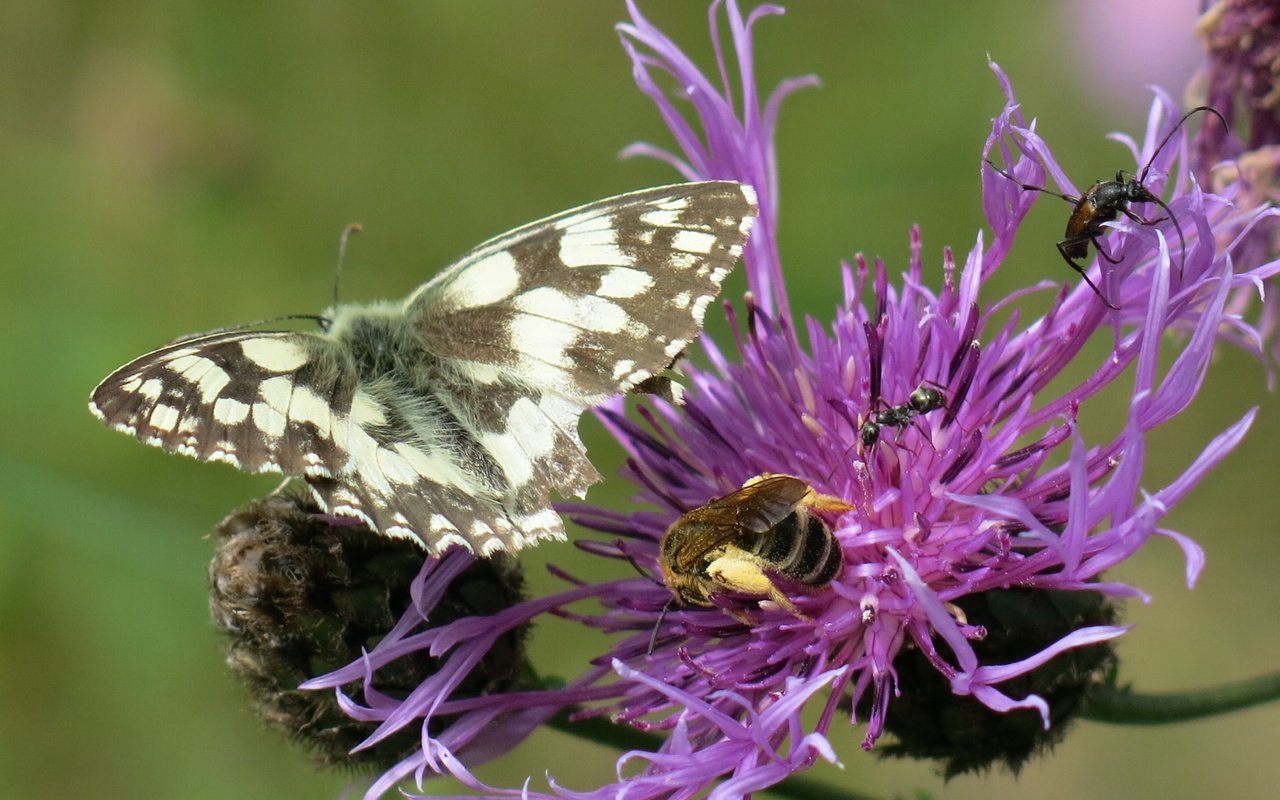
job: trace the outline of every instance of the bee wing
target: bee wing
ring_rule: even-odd
[[[689,546],[681,548],[675,556],[679,567],[688,571],[715,548],[747,536],[764,534],[787,518],[811,490],[809,484],[798,478],[787,475],[776,474],[762,477],[727,495],[715,499],[682,515],[675,524],[698,525],[699,531],[691,537]]]
[[[764,533],[776,526],[794,511],[796,507],[812,490],[808,483],[793,476],[781,474],[771,474],[750,481],[741,489],[713,502],[718,504],[732,498],[738,517],[738,526],[754,534]]]

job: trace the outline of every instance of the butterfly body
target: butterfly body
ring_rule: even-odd
[[[411,537],[433,552],[460,545],[485,555],[564,535],[562,523],[550,505],[550,493],[581,496],[599,477],[576,433],[579,414],[663,370],[698,333],[706,307],[739,256],[756,209],[751,188],[732,182],[707,182],[651,189],[607,199],[523,227],[481,245],[401,301],[338,306],[323,314],[322,331],[229,330],[183,338],[134,360],[105,379],[92,394],[90,409],[106,423],[157,447],[209,461],[224,461],[248,472],[279,472],[304,479],[329,513],[358,518],[385,535]]]

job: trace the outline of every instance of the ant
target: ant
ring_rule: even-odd
[[[1007,172],[997,167],[988,158],[986,162],[995,171],[1026,190],[1040,192],[1061,198],[1074,206],[1066,227],[1064,238],[1057,243],[1057,249],[1069,266],[1082,276],[1091,289],[1106,306],[1114,310],[1119,308],[1106,298],[1087,274],[1086,267],[1076,261],[1088,257],[1088,245],[1092,243],[1100,255],[1112,264],[1119,263],[1102,247],[1101,238],[1106,231],[1102,224],[1116,220],[1121,213],[1139,225],[1152,225],[1166,219],[1172,222],[1180,241],[1182,257],[1185,262],[1186,241],[1180,225],[1166,203],[1148,189],[1144,184],[1156,156],[1190,117],[1199,112],[1212,113],[1227,128],[1227,122],[1215,108],[1201,105],[1187,112],[1156,147],[1147,163],[1136,177],[1122,170],[1117,172],[1113,180],[1095,182],[1079,198],[1043,187],[1023,183]],[[1168,215],[1154,219],[1145,219],[1129,209],[1129,204],[1138,202],[1155,203]]]
[[[922,384],[911,393],[907,403],[885,409],[870,415],[860,428],[859,433],[863,447],[869,449],[878,443],[882,427],[896,427],[900,430],[904,429],[913,418],[946,407],[946,396],[938,389]]]

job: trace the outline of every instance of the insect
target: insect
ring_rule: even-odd
[[[682,605],[714,606],[711,597],[717,593],[738,594],[770,600],[799,618],[807,619],[779,586],[779,578],[810,591],[829,585],[844,564],[841,548],[829,526],[813,512],[838,513],[854,508],[837,497],[819,494],[803,479],[783,474],[765,474],[747,481],[742,488],[682,514],[667,530],[660,544],[660,561],[664,582]],[[728,611],[741,621],[750,622],[744,614]]]
[[[677,354],[666,368],[639,382],[629,390],[634,394],[647,394],[661,399],[673,406],[683,406],[685,395],[684,386],[675,378],[681,374],[680,365],[686,355],[682,352]]]
[[[1087,266],[1077,261],[1088,257],[1088,247],[1091,242],[1100,255],[1110,263],[1119,263],[1102,246],[1101,237],[1108,231],[1102,224],[1116,220],[1121,213],[1139,225],[1152,225],[1168,218],[1178,235],[1182,254],[1185,260],[1186,241],[1181,226],[1166,203],[1144,185],[1154,159],[1186,121],[1196,113],[1206,112],[1216,116],[1226,128],[1227,122],[1217,110],[1209,106],[1198,106],[1185,114],[1156,147],[1147,163],[1136,176],[1119,170],[1114,179],[1094,183],[1079,197],[1057,192],[1045,187],[1022,183],[1011,174],[997,167],[989,159],[985,162],[993,169],[1025,190],[1040,192],[1058,197],[1074,205],[1063,239],[1057,242],[1057,249],[1071,268],[1078,272],[1102,302],[1110,308],[1119,309],[1100,290],[1087,274]],[[1145,219],[1131,210],[1128,205],[1139,202],[1154,203],[1164,210],[1167,217]]]
[[[872,448],[878,443],[882,427],[905,428],[913,418],[946,407],[946,396],[938,389],[922,384],[911,393],[906,403],[873,413],[860,428],[859,435],[864,448]]]
[[[107,377],[92,393],[89,409],[108,425],[171,452],[229,464],[248,472],[277,472],[302,478],[329,514],[358,518],[384,535],[411,538],[434,554],[459,545],[484,556],[564,535],[562,522],[550,505],[549,493],[581,496],[600,478],[576,432],[581,412],[629,389],[667,366],[700,331],[705,311],[739,257],[757,211],[753,188],[729,180],[651,188],[590,203],[503,234],[467,253],[400,302],[336,305],[319,318],[320,332],[228,329],[185,337],[134,360]]]

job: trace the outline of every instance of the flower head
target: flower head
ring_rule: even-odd
[[[810,79],[787,82],[762,102],[752,68],[752,27],[777,7],[763,6],[744,16],[732,0],[713,4],[713,38],[719,74],[709,78],[633,6],[621,32],[641,89],[654,100],[681,148],[678,155],[643,144],[630,150],[665,158],[690,179],[731,178],[755,185],[762,216],[744,257],[751,292],[741,305],[725,304],[737,337],[730,351],[703,341],[709,369],[691,368],[684,406],[655,401],[631,420],[617,404],[600,415],[629,456],[623,473],[636,487],[636,511],[564,506],[575,520],[614,539],[579,541],[580,548],[642,575],[595,583],[563,575],[571,588],[494,614],[428,628],[430,576],[413,613],[362,661],[309,685],[337,687],[423,649],[444,666],[402,702],[344,703],[354,713],[382,721],[374,740],[406,725],[423,726],[423,747],[382,778],[372,795],[413,774],[448,771],[479,791],[535,797],[531,791],[490,788],[469,772],[476,756],[497,754],[560,710],[667,734],[661,749],[624,754],[617,783],[580,793],[551,784],[556,795],[575,797],[691,797],[736,797],[771,785],[823,758],[832,761],[850,736],[838,713],[867,723],[860,742],[869,750],[893,724],[909,686],[902,657],[913,652],[950,695],[986,713],[1029,715],[1037,728],[1061,721],[1060,696],[1013,683],[1073,651],[1101,653],[1070,678],[1077,698],[1109,656],[1092,649],[1124,634],[1104,600],[1144,595],[1102,575],[1157,536],[1173,539],[1185,552],[1189,585],[1204,563],[1198,546],[1160,521],[1243,437],[1253,413],[1228,426],[1172,483],[1151,492],[1143,488],[1147,433],[1182,412],[1195,397],[1222,332],[1256,343],[1257,332],[1224,312],[1230,292],[1274,273],[1275,263],[1238,272],[1214,227],[1232,213],[1221,198],[1200,191],[1185,169],[1183,138],[1154,153],[1180,114],[1166,96],[1158,94],[1142,146],[1131,141],[1136,171],[1149,162],[1147,188],[1164,195],[1185,236],[1171,239],[1169,227],[1122,218],[1104,227],[1109,262],[1092,268],[1117,310],[1109,310],[1086,285],[1034,284],[1013,298],[984,298],[984,283],[1005,262],[1022,220],[1040,195],[1019,184],[1040,185],[1046,172],[1064,194],[1078,194],[1033,125],[1024,122],[1008,78],[996,68],[1007,98],[982,154],[999,160],[1016,180],[984,166],[981,190],[992,242],[983,233],[960,259],[945,249],[939,267],[928,267],[920,232],[911,231],[912,257],[899,281],[886,265],[858,258],[831,275],[844,295],[831,323],[790,315],[776,240],[778,198],[772,136],[782,96]],[[794,476],[843,504],[815,510],[843,551],[843,568],[828,584],[787,588],[794,611],[709,572],[711,605],[678,606],[663,579],[662,536],[681,516],[767,472]],[[612,634],[613,645],[567,686],[460,699],[450,696],[474,661],[500,636],[545,612]],[[1079,595],[1089,610],[1012,647],[987,646],[1011,630],[983,622],[1006,591]],[[1096,414],[1099,393],[1116,384],[1133,398],[1119,430],[1109,437],[1087,437],[1078,423]],[[1080,376],[1084,344],[1097,335],[1110,345]],[[714,21],[724,9],[733,49],[722,48]],[[748,550],[759,528],[729,542]],[[928,389],[942,400],[914,402],[913,393]],[[447,714],[453,722],[441,731],[428,723]],[[1022,312],[1038,304],[1044,311],[1024,322]],[[992,754],[1016,766],[1022,755]]]
[[[1212,124],[1202,127],[1195,141],[1196,174],[1232,203],[1237,210],[1235,224],[1221,224],[1216,229],[1222,239],[1239,237],[1242,241],[1233,248],[1237,259],[1249,263],[1261,263],[1280,253],[1280,223],[1264,214],[1280,197],[1280,58],[1280,6],[1266,0],[1218,0],[1209,5],[1196,26],[1206,48],[1206,60],[1196,85],[1207,101],[1237,127],[1233,132]],[[1274,293],[1257,298],[1253,292],[1238,292],[1228,304],[1232,315],[1245,316],[1251,306],[1260,305],[1259,326],[1273,365],[1280,361],[1280,305]]]
[[[1197,22],[1197,31],[1204,40],[1208,58],[1203,71],[1205,101],[1230,119],[1244,122],[1244,136],[1209,125],[1201,131],[1196,144],[1197,157],[1203,167],[1208,168],[1220,161],[1266,145],[1280,144],[1280,8],[1266,0],[1215,0]]]

